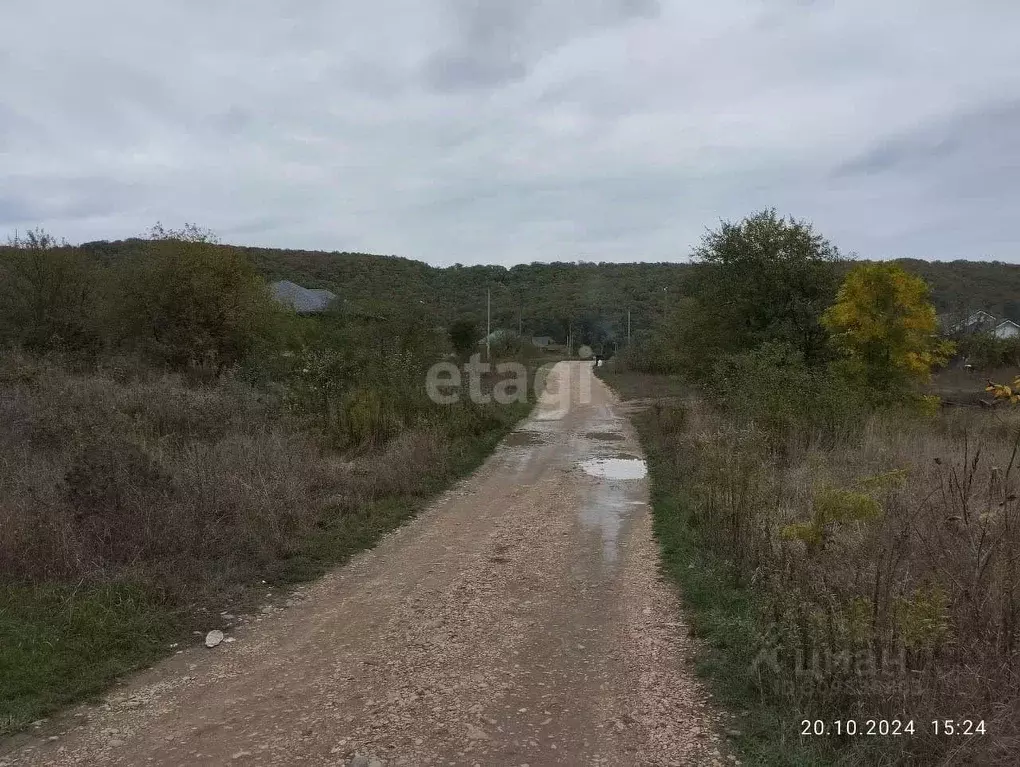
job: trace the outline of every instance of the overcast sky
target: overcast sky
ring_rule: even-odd
[[[160,219],[168,227],[194,221],[232,243],[396,254],[441,265],[569,260],[685,260],[706,228],[768,206],[811,221],[842,249],[864,257],[973,258],[1020,262],[1020,8],[1014,0],[700,0],[374,0],[367,2],[256,0],[1,0],[0,13],[0,237],[36,225],[73,242],[138,235]]]

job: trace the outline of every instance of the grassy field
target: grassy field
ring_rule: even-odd
[[[1015,452],[1020,419],[1014,412],[952,407],[933,419],[870,418],[853,437],[790,435],[784,444],[772,443],[751,424],[735,422],[674,378],[614,372],[611,367],[601,374],[624,398],[650,401],[634,419],[649,460],[655,523],[664,570],[681,589],[687,618],[700,641],[697,665],[719,702],[738,718],[734,740],[745,763],[758,765],[1015,764],[1020,750],[1015,652],[1009,643],[1017,610]],[[911,737],[842,737],[833,733],[834,721],[912,718],[916,731]],[[826,522],[817,540],[804,534],[815,511],[831,498],[848,499],[870,510],[859,519]],[[986,735],[968,737],[934,735],[931,719],[984,719]],[[801,736],[802,719],[827,721],[828,736]],[[876,657],[879,665],[844,665],[832,659]],[[867,482],[886,473],[881,488]]]
[[[81,370],[23,355],[11,355],[0,363],[0,658],[0,734],[13,732],[67,704],[100,694],[118,677],[173,652],[173,644],[194,641],[193,632],[216,628],[220,611],[242,612],[257,605],[269,589],[282,590],[341,564],[414,515],[439,492],[475,468],[533,404],[448,406],[378,446],[341,452],[331,448],[265,392],[230,378],[197,386],[177,376],[140,369]]]

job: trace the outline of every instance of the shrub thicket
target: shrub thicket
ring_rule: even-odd
[[[1020,337],[1010,338],[998,338],[988,333],[979,333],[962,337],[955,340],[958,353],[963,361],[978,370],[987,371],[999,368],[1009,368],[1020,369]]]
[[[204,368],[220,372],[243,361],[262,339],[269,337],[281,311],[271,298],[265,283],[249,260],[236,250],[218,250],[212,243],[188,234],[159,232],[159,237],[150,240],[141,257],[120,265],[116,275],[119,297],[112,313],[118,324],[119,341],[174,370]]]

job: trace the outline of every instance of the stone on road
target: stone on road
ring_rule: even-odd
[[[218,652],[189,649],[130,679],[105,705],[82,707],[66,716],[67,730],[56,742],[30,736],[0,758],[14,764],[65,765],[370,765],[702,765],[721,759],[706,694],[692,677],[684,656],[691,649],[673,589],[659,581],[642,456],[631,426],[609,390],[591,372],[591,363],[565,362],[554,366],[537,409],[480,469],[374,548],[306,588],[290,608],[253,616]],[[117,701],[143,702],[130,708]]]

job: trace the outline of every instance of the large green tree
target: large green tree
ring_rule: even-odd
[[[477,324],[474,319],[465,317],[454,321],[450,326],[448,331],[451,343],[458,357],[467,357],[477,348],[478,332]]]
[[[698,267],[693,290],[698,305],[687,309],[688,343],[696,344],[706,355],[747,350],[766,342],[782,342],[797,350],[808,365],[820,362],[825,356],[826,334],[819,319],[835,295],[839,279],[838,263],[841,259],[838,249],[815,231],[810,223],[779,217],[774,209],[767,209],[735,223],[723,222],[719,229],[709,232],[695,253]]]

